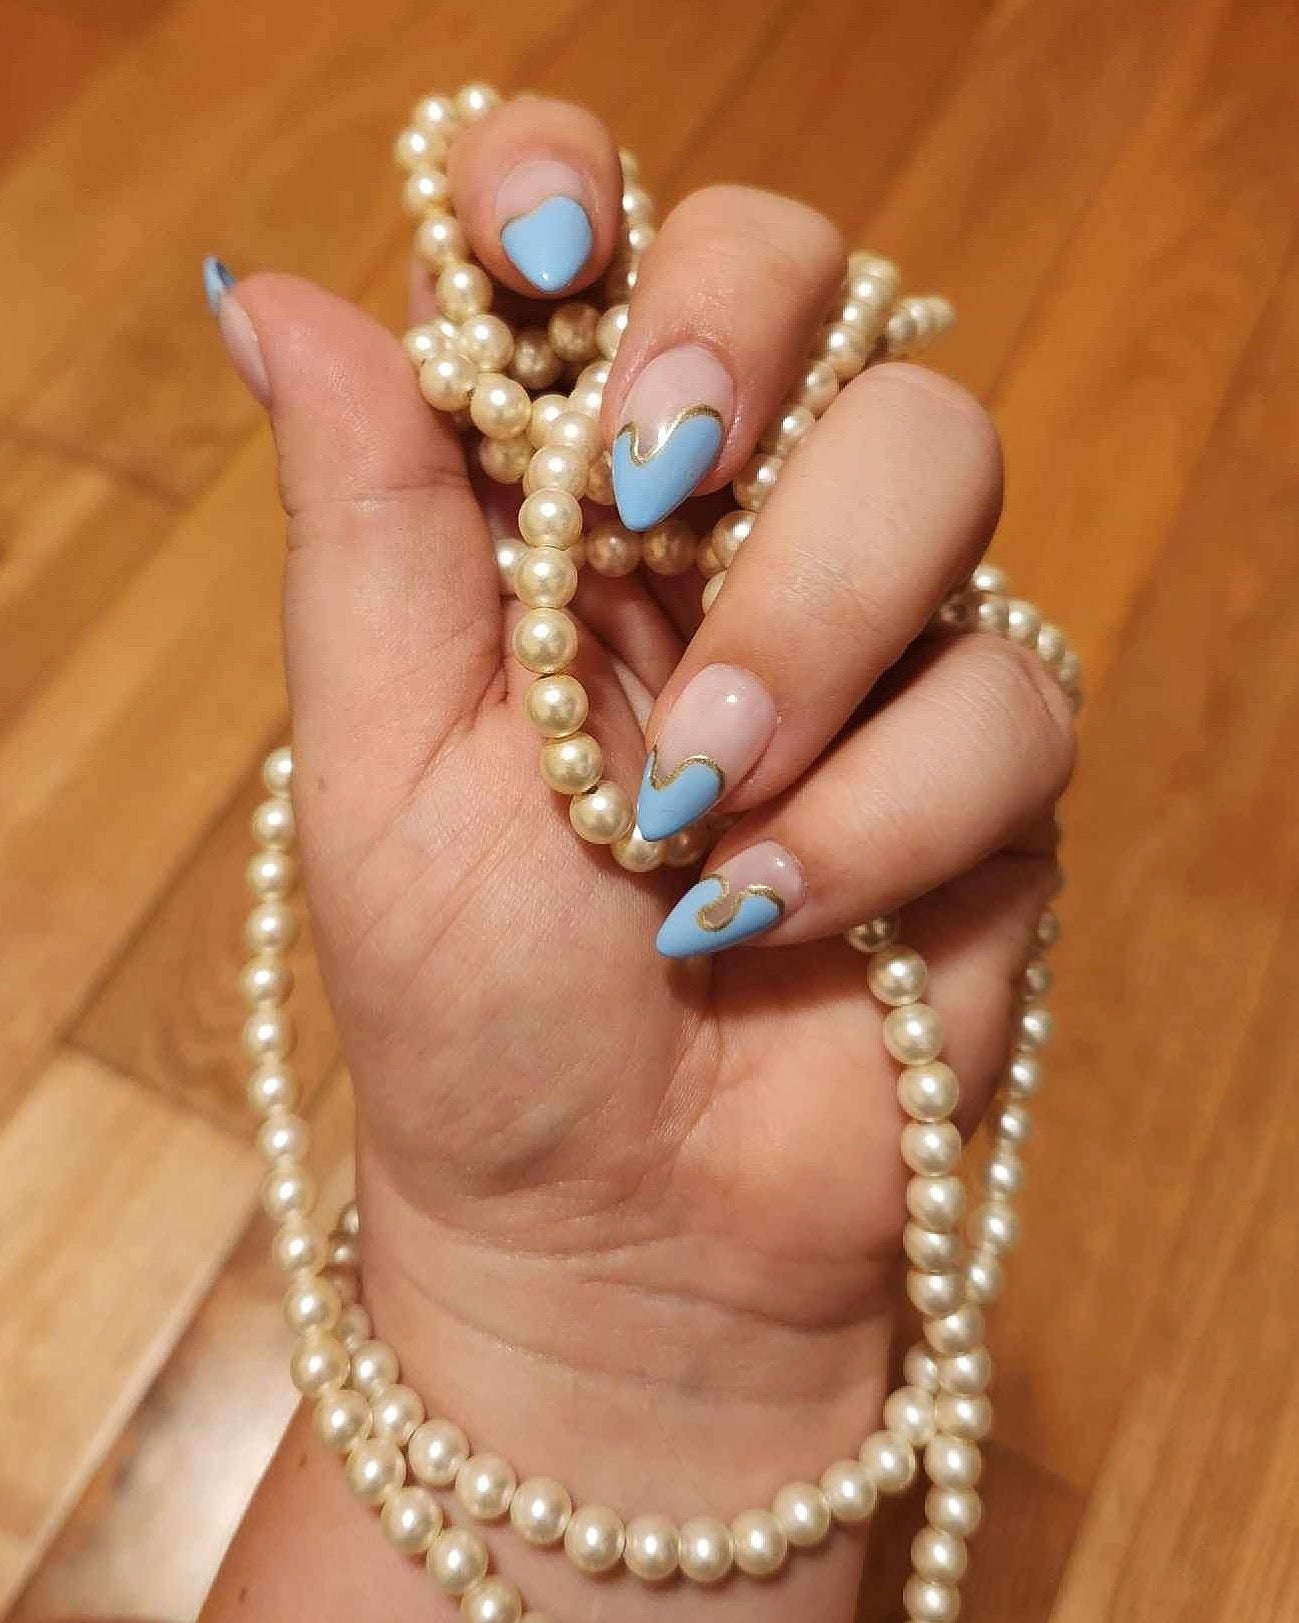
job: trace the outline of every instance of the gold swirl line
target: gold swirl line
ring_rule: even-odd
[[[688,419],[697,416],[710,416],[715,419],[720,430],[724,428],[721,415],[715,408],[700,403],[683,409],[673,421],[655,449],[643,455],[640,449],[639,426],[633,421],[624,424],[615,438],[630,437],[628,448],[633,464],[639,467],[644,466],[665,447],[680,425]]]
[[[657,747],[649,755],[649,781],[653,790],[660,792],[671,786],[689,765],[696,764],[708,767],[716,774],[718,781],[718,797],[725,790],[726,780],[724,772],[712,758],[703,754],[695,754],[686,758],[671,772],[665,776],[659,776],[657,769]]]
[[[719,933],[733,922],[746,896],[765,897],[777,907],[777,920],[785,909],[784,899],[771,887],[761,884],[750,884],[733,893],[727,879],[720,874],[705,875],[703,879],[711,879],[722,886],[721,894],[711,902],[706,903],[697,911],[696,920],[699,928],[710,933]]]

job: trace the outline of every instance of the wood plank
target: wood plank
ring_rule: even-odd
[[[1299,434],[1299,407],[1288,384],[1299,349],[1299,296],[1289,273],[1262,321],[1231,401],[1210,443],[1087,723],[1086,765],[1064,820],[1076,837],[1068,855],[1079,896],[1065,904],[1067,931],[1061,950],[1061,1048],[1030,1172],[1025,1224],[1032,1241],[1018,1259],[996,1342],[1013,1386],[999,1425],[1002,1438],[1082,1488],[1098,1469],[1130,1381],[1138,1375],[1145,1331],[1195,1189],[1189,1174],[1215,1141],[1227,1099],[1243,1084],[1242,1031],[1260,994],[1299,876],[1299,827],[1286,815],[1299,741],[1299,582],[1292,565],[1299,476],[1292,449]],[[1223,573],[1223,535],[1247,537]]]
[[[7,1374],[0,1395],[0,1424],[8,1442],[0,1468],[0,1612],[24,1582],[62,1518],[168,1354],[232,1247],[255,1201],[261,1171],[255,1153],[82,1055],[58,1054],[0,1138],[0,1364]]]
[[[9,1623],[53,1623],[57,1619],[132,1615],[175,1620],[194,1618],[247,1502],[295,1410],[297,1395],[287,1377],[287,1339],[281,1309],[283,1282],[269,1260],[270,1225],[259,1213],[249,1224],[221,1275],[158,1379],[115,1441],[34,1578],[9,1615]],[[320,1180],[322,1213],[332,1214],[351,1195],[353,1170],[351,1089],[345,1074],[337,1070],[325,1085],[312,1112],[312,1166]],[[194,1484],[202,1483],[202,1514],[194,1515]]]
[[[256,1129],[245,1100],[246,1062],[240,1037],[247,1012],[236,979],[244,958],[243,923],[250,901],[243,875],[252,847],[248,826],[251,812],[264,796],[258,767],[205,838],[197,855],[115,966],[70,1033],[71,1043],[210,1117],[234,1134],[250,1138]],[[308,1099],[336,1059],[337,1042],[304,918],[304,928],[289,958],[296,982],[291,1006],[299,1036],[293,1062]]]

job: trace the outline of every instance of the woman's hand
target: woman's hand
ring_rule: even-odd
[[[419,1391],[482,1444],[622,1509],[733,1513],[854,1450],[877,1422],[904,1205],[894,1081],[862,960],[840,940],[849,925],[906,905],[906,938],[925,955],[971,1127],[1004,1061],[1012,1002],[1040,911],[1056,889],[1052,808],[1072,768],[1069,704],[1032,655],[991,637],[917,641],[941,600],[977,563],[997,519],[1001,472],[995,432],[978,404],[934,373],[890,363],[848,383],[794,458],[733,563],[723,596],[701,625],[698,577],[584,575],[572,610],[583,629],[579,665],[607,775],[634,792],[650,738],[659,753],[641,814],[666,830],[709,800],[735,821],[702,866],[770,900],[740,918],[776,926],[729,950],[679,963],[655,950],[660,928],[693,875],[626,873],[571,831],[565,801],[538,781],[538,741],[522,710],[532,678],[509,652],[519,605],[501,600],[490,532],[502,533],[500,489],[466,468],[457,434],[423,399],[401,344],[355,308],[298,280],[258,275],[224,295],[218,317],[241,371],[270,407],[289,531],[285,617],[301,851],[315,938],[358,1099],[366,1301]],[[791,200],[725,187],[693,195],[671,214],[647,257],[604,400],[604,436],[665,449],[622,475],[618,496],[633,520],[651,522],[684,496],[711,512],[795,380],[842,273],[842,245],[830,223]],[[570,297],[605,268],[621,203],[617,154],[601,125],[575,108],[529,99],[496,111],[457,143],[451,182],[476,255],[519,295],[568,272]],[[698,1597],[593,1589],[503,1538],[504,1571],[565,1619],[690,1616]],[[831,1594],[852,1589],[850,1552],[790,1570],[771,1615],[839,1615]],[[587,218],[551,242],[501,230],[555,194]],[[694,901],[663,935],[669,952],[711,946]],[[732,1586],[713,1606],[753,1620],[762,1602]],[[685,414],[710,430],[682,451],[667,430]],[[413,316],[431,314],[429,275],[415,269]]]

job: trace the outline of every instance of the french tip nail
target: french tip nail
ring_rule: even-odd
[[[236,278],[224,262],[214,255],[207,255],[202,262],[202,273],[203,285],[210,312],[214,315],[217,313],[221,300],[227,290],[235,285]]]

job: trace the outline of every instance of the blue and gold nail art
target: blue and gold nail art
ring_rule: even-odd
[[[725,790],[725,775],[716,762],[706,755],[698,754],[686,758],[670,773],[660,777],[657,768],[657,750],[652,750],[647,760],[638,796],[636,812],[637,825],[647,839],[664,839],[696,822],[720,799]]]
[[[548,198],[526,213],[509,221],[501,230],[501,244],[508,258],[533,286],[544,292],[556,292],[569,284],[589,258],[593,244],[593,231],[586,210],[574,199],[566,195],[557,195]]]
[[[612,481],[616,503],[623,523],[632,531],[645,531],[666,517],[688,497],[715,461],[725,435],[720,414],[711,406],[696,405],[683,412],[649,453],[641,451],[635,423],[627,423],[618,433],[612,449]]]
[[[718,952],[775,926],[786,911],[784,900],[770,885],[749,884],[734,892],[723,874],[706,875],[683,896],[661,926],[655,943],[662,956],[677,959]]]

